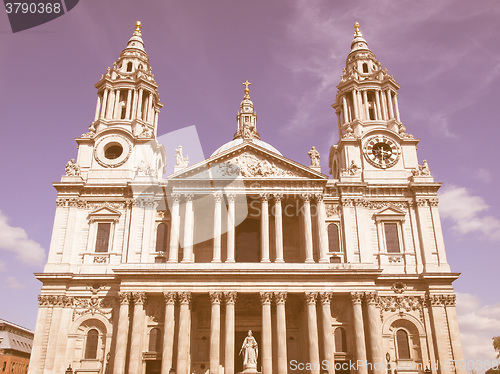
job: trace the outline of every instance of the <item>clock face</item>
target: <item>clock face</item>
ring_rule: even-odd
[[[364,147],[363,153],[364,153],[366,159],[373,165],[380,168],[384,169],[395,165],[399,158],[401,152],[397,144],[391,139],[387,137],[383,136],[374,136],[368,140]]]

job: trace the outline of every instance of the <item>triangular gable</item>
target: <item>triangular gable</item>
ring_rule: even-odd
[[[100,207],[89,213],[88,218],[90,220],[114,220],[112,221],[118,220],[121,214],[121,212],[114,208],[108,205],[103,205],[105,206]]]
[[[374,216],[377,221],[384,220],[397,220],[399,221],[404,220],[405,215],[405,211],[391,205],[388,206],[383,208],[374,213]]]
[[[211,157],[186,169],[180,171],[168,178],[175,179],[233,179],[237,177],[249,178],[290,179],[310,179],[325,180],[329,178],[323,174],[264,148],[251,142],[245,142],[239,145]]]

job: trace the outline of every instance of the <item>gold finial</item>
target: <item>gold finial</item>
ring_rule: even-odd
[[[135,36],[139,36],[143,35],[141,33],[141,27],[142,29],[141,22],[139,21],[137,21],[135,27],[136,25],[135,31],[133,35]]]
[[[362,34],[360,30],[360,24],[357,22],[355,22],[354,27],[355,30],[354,37],[362,37]]]
[[[245,85],[245,89],[244,91],[246,95],[249,94],[249,85],[253,84],[251,83],[247,80],[243,83],[241,84],[244,85]]]

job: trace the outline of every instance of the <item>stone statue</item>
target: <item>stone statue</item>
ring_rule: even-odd
[[[428,164],[426,160],[423,160],[423,161],[422,165],[418,165],[418,167],[412,170],[412,174],[415,176],[430,176],[431,174]]]
[[[252,330],[249,330],[247,336],[244,340],[239,355],[243,354],[243,372],[257,372],[258,346],[256,341],[252,334]]]
[[[67,177],[68,176],[79,176],[81,171],[80,168],[80,166],[75,163],[75,159],[71,159],[66,165],[65,169]]]
[[[316,149],[314,145],[309,152],[308,153],[308,154],[311,159],[311,166],[317,167],[320,166],[320,155],[318,151]]]
[[[179,146],[176,150],[176,156],[175,154],[176,160],[176,167],[187,167],[189,162],[189,158],[188,156],[184,157],[183,154],[182,146]]]

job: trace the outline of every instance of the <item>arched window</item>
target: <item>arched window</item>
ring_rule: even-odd
[[[334,333],[335,347],[335,351],[338,352],[347,352],[347,348],[346,333],[345,329],[341,327],[337,327],[339,328],[336,328]]]
[[[168,225],[165,223],[160,223],[157,228],[156,245],[156,252],[167,252],[168,244]]]
[[[396,341],[397,347],[398,359],[411,359],[410,354],[409,339],[408,334],[405,330],[401,329],[399,329],[396,333]]]
[[[160,352],[161,350],[161,338],[162,338],[161,334],[161,330],[158,328],[154,328],[150,330],[149,343],[149,351],[152,352]]]
[[[363,73],[368,73],[368,65],[367,63],[363,63]]]
[[[341,252],[339,233],[338,225],[334,223],[332,223],[328,225],[328,234],[329,252]]]
[[[85,348],[85,359],[97,359],[97,354],[98,344],[99,334],[98,330],[94,329],[92,329],[87,332]]]
[[[127,67],[127,72],[131,72],[132,70],[132,66],[133,68],[132,62],[128,62]]]

